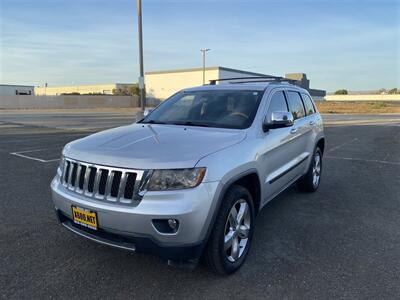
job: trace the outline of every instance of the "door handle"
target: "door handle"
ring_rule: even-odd
[[[290,133],[293,134],[295,134],[298,130],[298,128],[294,128],[292,129],[291,129]]]
[[[311,121],[310,120],[309,125],[315,125],[316,124],[315,121]]]

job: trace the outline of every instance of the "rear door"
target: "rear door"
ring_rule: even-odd
[[[295,90],[288,89],[286,92],[288,100],[289,108],[292,113],[294,117],[294,125],[292,126],[290,131],[292,143],[292,147],[296,148],[291,150],[294,155],[291,159],[290,166],[293,170],[292,175],[293,177],[297,177],[305,173],[305,169],[307,166],[307,159],[309,158],[310,154],[308,145],[310,132],[309,121],[306,117],[306,113],[304,105],[301,97],[299,92]]]
[[[318,114],[314,104],[311,98],[307,93],[303,92],[302,91],[301,96],[306,112],[306,116],[305,118],[308,129],[306,136],[307,143],[306,147],[308,152],[313,153],[315,145],[315,141],[316,141],[319,130],[318,125],[320,121],[319,118],[320,118]]]

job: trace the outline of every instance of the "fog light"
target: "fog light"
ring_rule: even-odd
[[[161,233],[170,234],[175,233],[178,231],[179,225],[179,221],[176,219],[153,219],[152,222],[157,231]]]
[[[178,224],[177,220],[173,219],[168,219],[168,224],[170,228],[174,231],[177,229]]]

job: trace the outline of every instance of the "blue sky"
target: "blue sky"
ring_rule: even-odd
[[[201,66],[200,48],[211,48],[207,55],[207,66],[217,65],[276,75],[283,75],[289,72],[306,72],[313,87],[333,91],[340,88],[355,90],[370,90],[382,88],[400,87],[400,0],[355,1],[351,0],[322,1],[306,0],[258,0],[143,0],[144,45],[145,71],[197,67]],[[44,85],[46,81],[50,86],[61,85],[122,82],[137,82],[138,65],[136,0],[1,0],[0,83]]]

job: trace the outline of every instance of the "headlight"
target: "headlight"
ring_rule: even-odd
[[[154,170],[149,181],[147,186],[147,190],[151,191],[170,190],[192,188],[197,186],[201,183],[203,179],[205,174],[206,168],[194,168],[190,169],[176,169]]]

